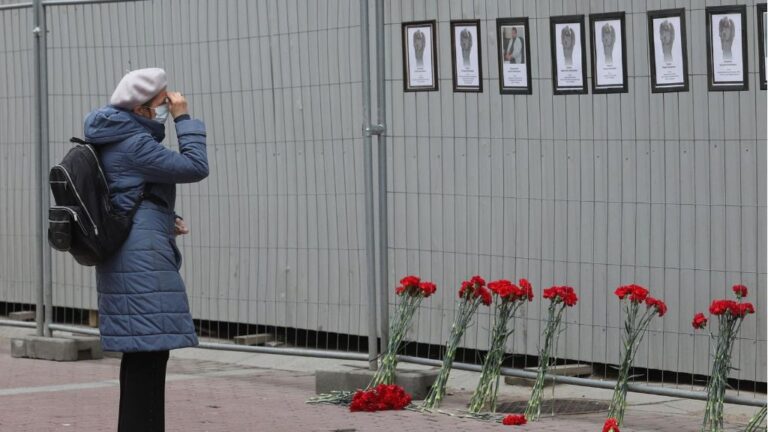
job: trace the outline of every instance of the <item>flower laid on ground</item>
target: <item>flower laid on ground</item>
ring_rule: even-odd
[[[527,422],[526,418],[524,415],[516,414],[511,414],[506,416],[505,416],[501,422],[505,425],[525,425]]]
[[[371,389],[357,391],[353,396],[350,405],[350,411],[354,412],[359,411],[371,412],[385,410],[402,410],[412,402],[412,398],[401,386],[381,384]]]
[[[470,413],[478,413],[487,408],[494,413],[496,408],[496,401],[499,385],[501,366],[504,359],[506,342],[508,336],[514,332],[514,326],[508,330],[510,324],[514,324],[514,316],[521,305],[533,300],[533,292],[531,284],[525,279],[520,279],[518,286],[507,280],[500,280],[489,283],[488,287],[496,298],[494,313],[494,324],[491,336],[491,344],[483,364],[481,375],[478,385],[471,399],[469,406]]]
[[[474,276],[468,281],[464,281],[458,293],[459,298],[457,314],[453,323],[450,336],[446,344],[446,350],[439,373],[422,405],[426,409],[432,409],[438,407],[444,396],[447,383],[459,343],[480,304],[490,305],[492,300],[491,293],[487,287],[484,279],[479,276]]]
[[[623,343],[619,373],[609,411],[609,419],[616,422],[615,426],[611,423],[613,430],[618,431],[618,427],[622,425],[626,404],[630,370],[638,347],[653,317],[657,315],[661,317],[667,313],[667,307],[664,302],[651,296],[649,290],[641,286],[633,284],[617,288],[615,294],[623,303],[625,315],[624,333],[621,338]],[[640,309],[645,302],[645,310]],[[605,428],[610,424],[607,421]]]
[[[766,431],[766,418],[768,414],[768,408],[764,405],[751,419],[747,427],[744,432],[751,432]]]
[[[400,299],[394,318],[390,325],[389,338],[386,351],[381,358],[381,363],[368,386],[368,390],[383,384],[394,384],[395,380],[397,361],[397,354],[414,315],[424,298],[428,298],[436,292],[436,285],[428,281],[423,281],[417,276],[407,276],[401,279],[400,284],[395,290]],[[335,391],[328,394],[319,395],[308,400],[308,403],[349,404],[353,401],[353,393],[349,391]]]
[[[614,418],[608,418],[604,424],[602,432],[620,432],[619,425],[616,419]]]
[[[709,308],[710,314],[718,318],[718,331],[716,335],[711,333],[711,338],[716,340],[714,359],[712,370],[707,386],[708,395],[702,431],[713,432],[723,430],[723,406],[728,377],[731,367],[731,357],[733,346],[745,316],[755,312],[754,306],[748,302],[741,302],[748,294],[747,286],[741,285],[734,285],[732,289],[738,300],[717,299],[712,302]],[[698,313],[693,317],[692,326],[696,329],[701,329],[707,326],[708,320],[703,313]]]
[[[537,376],[525,413],[526,418],[531,421],[535,421],[539,418],[541,409],[540,405],[547,372],[550,365],[550,359],[552,351],[556,348],[556,339],[559,333],[559,329],[565,309],[573,306],[577,303],[578,298],[573,288],[568,286],[554,286],[543,291],[543,298],[551,300],[548,310],[548,319],[545,331],[545,339],[543,348],[540,350],[539,361]]]

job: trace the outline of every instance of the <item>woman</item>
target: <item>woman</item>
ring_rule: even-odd
[[[168,92],[166,74],[162,69],[153,68],[133,71],[124,76],[111,97],[109,105],[93,111],[86,117],[84,127],[86,140],[97,149],[109,187],[112,204],[126,213],[138,200],[142,201],[135,215],[132,229],[127,239],[116,254],[96,268],[101,340],[104,351],[123,352],[120,374],[119,432],[164,431],[164,394],[166,367],[170,349],[196,346],[198,341],[190,313],[184,284],[179,273],[182,258],[175,242],[175,236],[190,232],[183,220],[174,213],[176,184],[201,181],[208,176],[205,126],[201,121],[189,118],[186,99],[179,93]],[[165,123],[169,113],[174,119],[180,152],[172,151],[161,144],[165,137]]]

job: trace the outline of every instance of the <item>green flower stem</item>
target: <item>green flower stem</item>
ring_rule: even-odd
[[[406,334],[412,318],[424,297],[420,295],[412,296],[406,295],[399,305],[395,319],[390,326],[390,338],[389,338],[386,352],[382,356],[380,365],[368,386],[369,389],[375,387],[380,384],[395,384],[395,374],[397,363],[397,357],[402,341]]]
[[[624,335],[623,336],[623,347],[618,378],[615,386],[611,404],[609,410],[608,417],[616,419],[619,425],[623,425],[623,419],[626,408],[626,398],[628,390],[629,377],[631,368],[640,343],[649,325],[651,320],[656,313],[655,308],[647,308],[644,313],[640,314],[640,303],[629,301],[625,308],[626,315]]]
[[[708,396],[706,405],[704,421],[702,427],[702,432],[722,432],[724,423],[723,418],[723,408],[728,376],[731,369],[731,355],[736,334],[740,328],[742,319],[727,314],[721,316],[719,320],[719,332],[717,339],[715,354],[712,371],[707,387]]]
[[[423,403],[422,408],[429,409],[433,409],[438,407],[444,397],[447,383],[458,346],[463,335],[471,321],[473,316],[481,302],[481,297],[468,300],[461,299],[458,314],[453,324],[450,336],[446,346],[447,349],[438,376]]]
[[[766,426],[767,407],[763,406],[751,419],[745,431],[746,432],[755,432],[764,431],[768,430]]]
[[[390,335],[387,346],[387,350],[382,356],[380,365],[366,389],[373,388],[380,384],[394,384],[396,375],[397,357],[402,341],[410,325],[411,320],[422,301],[424,297],[421,294],[412,296],[410,295],[404,295],[398,306],[394,321],[390,324]],[[310,398],[306,403],[313,404],[324,404],[349,405],[355,392],[347,391],[333,391],[327,394],[323,394]]]
[[[492,334],[490,349],[486,355],[478,385],[470,401],[469,412],[474,413],[479,413],[487,406],[491,412],[496,412],[496,402],[500,378],[500,371],[504,358],[506,341],[509,335],[514,332],[514,326],[511,331],[506,330],[511,320],[515,315],[522,302],[518,301],[512,302],[504,301],[499,299],[496,304],[494,319],[494,328]]]
[[[540,353],[537,375],[527,407],[525,412],[525,416],[528,421],[535,421],[539,419],[541,408],[541,402],[546,375],[549,367],[551,354],[556,345],[555,338],[558,333],[558,331],[566,305],[561,301],[552,301],[548,309],[548,319],[545,331],[545,337],[544,346]]]

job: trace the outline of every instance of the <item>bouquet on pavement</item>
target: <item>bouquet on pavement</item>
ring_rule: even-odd
[[[737,297],[737,301],[725,299],[717,299],[712,302],[709,308],[710,314],[718,317],[718,330],[717,335],[710,333],[712,339],[716,339],[716,347],[713,366],[707,387],[708,394],[704,420],[702,430],[709,432],[718,432],[723,430],[723,406],[728,376],[731,370],[731,357],[733,346],[743,321],[747,314],[752,314],[756,311],[751,303],[742,301],[747,295],[748,291],[745,285],[735,285],[731,288]],[[694,317],[692,324],[695,329],[701,329],[707,326],[708,320],[703,313],[697,313]],[[762,411],[762,419],[765,420],[765,407]]]
[[[568,286],[554,286],[543,291],[543,298],[551,300],[548,310],[548,318],[544,336],[544,347],[540,350],[539,363],[537,373],[537,377],[525,412],[525,416],[528,421],[535,421],[539,418],[541,409],[541,400],[547,372],[550,365],[550,360],[552,352],[556,347],[556,342],[559,330],[565,308],[574,306],[577,302],[578,298],[573,288]]]
[[[401,285],[396,288],[396,295],[401,298],[394,319],[391,324],[387,349],[381,359],[381,363],[368,386],[363,392],[339,391],[333,391],[328,394],[323,394],[309,399],[307,403],[322,403],[342,405],[348,405],[358,400],[363,402],[356,402],[357,411],[371,411],[360,406],[368,407],[376,405],[369,403],[372,399],[378,399],[382,395],[397,394],[391,387],[378,387],[382,385],[394,385],[397,362],[397,354],[414,315],[424,298],[429,297],[436,292],[436,286],[432,282],[422,281],[416,276],[407,276],[400,281]],[[405,400],[398,396],[399,400]]]
[[[489,283],[488,287],[492,292],[495,298],[494,325],[491,337],[491,345],[483,364],[480,380],[469,404],[469,412],[475,414],[483,411],[486,407],[492,412],[496,412],[496,401],[498,392],[502,363],[504,359],[507,338],[514,332],[514,318],[519,307],[527,301],[531,302],[534,296],[531,284],[525,279],[520,279],[518,286],[507,280],[500,280]]]
[[[457,348],[476,311],[481,303],[487,306],[491,305],[492,299],[491,293],[486,286],[484,279],[479,276],[473,276],[470,281],[464,281],[459,292],[458,312],[454,321],[449,339],[446,345],[446,352],[437,378],[423,403],[422,408],[431,409],[438,407],[445,395],[446,387]]]
[[[651,321],[657,315],[662,318],[667,311],[667,306],[662,300],[652,297],[647,289],[635,284],[617,288],[615,295],[621,300],[624,307],[625,321],[621,359],[618,378],[615,387],[607,421],[604,427],[605,432],[618,432],[618,428],[623,424],[623,419],[626,406],[626,400],[631,368],[640,343]],[[645,308],[641,308],[644,302]]]

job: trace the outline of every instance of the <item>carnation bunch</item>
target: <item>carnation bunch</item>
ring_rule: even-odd
[[[436,292],[436,287],[434,283],[420,280],[418,276],[407,276],[401,280],[395,292],[401,298],[394,321],[390,325],[389,338],[387,348],[381,359],[381,364],[368,387],[372,388],[381,384],[394,384],[398,353],[403,339],[409,327],[413,316],[423,300]]]
[[[401,410],[410,405],[412,398],[402,387],[395,385],[380,384],[372,389],[357,391],[353,396],[350,405],[350,411],[355,412],[359,411],[372,412],[386,410]]]
[[[768,414],[768,408],[765,404],[750,420],[747,427],[744,432],[751,432],[766,431],[766,418]]]
[[[492,296],[486,285],[485,280],[479,276],[473,276],[471,280],[463,282],[458,294],[458,311],[454,320],[449,338],[446,344],[446,352],[437,378],[424,401],[422,407],[426,409],[432,409],[439,406],[445,394],[445,390],[456,352],[460,342],[476,311],[481,303],[487,306],[492,303]]]
[[[381,363],[366,389],[378,388],[381,384],[393,385],[395,380],[397,361],[397,355],[399,351],[404,337],[410,325],[412,319],[423,299],[429,297],[436,292],[436,285],[428,281],[423,281],[417,276],[407,276],[400,280],[400,284],[394,291],[400,299],[394,319],[390,325],[389,338],[386,351],[381,358]],[[321,403],[346,405],[352,403],[354,395],[349,391],[333,391],[328,394],[323,394],[309,399],[307,403]]]
[[[491,344],[483,364],[481,375],[478,385],[471,399],[469,406],[470,413],[479,413],[486,407],[495,412],[496,402],[500,379],[500,372],[505,353],[506,340],[514,331],[514,326],[509,330],[509,324],[514,325],[514,317],[520,306],[526,302],[532,301],[534,296],[531,284],[525,279],[520,279],[518,286],[507,280],[500,280],[489,283],[488,287],[496,299],[494,313],[494,325],[491,337]]]
[[[718,317],[718,335],[710,334],[712,339],[716,339],[716,346],[712,371],[708,382],[707,389],[708,394],[702,431],[716,432],[723,431],[723,406],[727,381],[731,368],[731,356],[734,343],[743,321],[746,316],[755,312],[754,306],[748,302],[742,302],[743,298],[747,297],[748,291],[747,287],[743,285],[734,285],[732,289],[736,296],[738,301],[723,299],[717,299],[712,302],[709,308],[710,315]],[[692,324],[695,329],[702,329],[706,327],[709,320],[701,313],[697,313],[694,317]]]
[[[652,297],[647,289],[641,286],[633,284],[617,288],[615,294],[623,303],[625,315],[625,331],[622,337],[623,346],[619,373],[608,415],[609,419],[617,423],[611,428],[618,432],[618,427],[622,425],[626,404],[626,397],[628,389],[629,375],[638,347],[653,317],[657,315],[662,318],[667,312],[667,306],[662,300]],[[641,308],[645,303],[645,310]]]
[[[530,421],[535,421],[539,418],[541,409],[541,400],[546,376],[550,363],[551,353],[556,347],[556,338],[559,333],[559,329],[565,309],[573,306],[577,303],[578,298],[573,288],[568,286],[553,286],[543,291],[543,298],[551,300],[548,309],[548,319],[545,331],[544,346],[540,351],[537,375],[525,413],[526,419]]]

